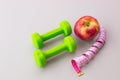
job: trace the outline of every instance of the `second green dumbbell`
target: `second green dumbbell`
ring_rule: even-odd
[[[64,43],[60,44],[61,45],[55,46],[55,47],[50,49],[45,52],[43,52],[39,49],[34,52],[34,54],[35,60],[38,66],[43,67],[47,64],[46,63],[47,59],[56,55],[60,53],[61,52],[66,50],[70,53],[75,51],[77,46],[75,40],[70,36],[68,36],[64,38]]]
[[[40,35],[40,34],[36,32],[32,34],[32,39],[33,43],[36,48],[42,48],[44,44],[42,43],[45,41],[55,37],[56,36],[60,34],[64,34],[66,36],[70,35],[72,31],[71,28],[71,27],[68,21],[63,21],[60,23],[60,27],[51,31],[46,33],[42,35]]]

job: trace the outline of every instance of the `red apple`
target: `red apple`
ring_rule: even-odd
[[[76,22],[74,27],[74,31],[77,36],[83,40],[90,40],[94,38],[98,33],[100,29],[99,23],[98,23],[97,19],[93,18],[95,17],[89,16],[84,16],[82,17]]]

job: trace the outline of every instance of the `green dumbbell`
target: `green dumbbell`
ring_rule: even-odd
[[[57,46],[53,48],[48,50],[49,51],[43,52],[39,49],[34,52],[34,54],[35,60],[38,66],[43,67],[47,64],[46,63],[47,59],[58,54],[63,51],[67,50],[69,53],[70,51],[70,53],[75,51],[77,46],[75,40],[70,36],[68,36],[64,38],[64,43]]]
[[[72,30],[71,31],[71,27],[69,23],[70,22],[64,21],[63,20],[60,24],[60,27],[51,31],[46,33],[42,35],[40,35],[40,34],[36,32],[32,34],[32,40],[34,44],[35,47],[38,48],[42,48],[43,46],[43,42],[52,38],[58,35],[63,33],[66,37],[67,36],[71,34]]]

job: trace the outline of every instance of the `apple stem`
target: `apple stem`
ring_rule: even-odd
[[[87,27],[89,27],[90,26],[90,22],[86,22]]]

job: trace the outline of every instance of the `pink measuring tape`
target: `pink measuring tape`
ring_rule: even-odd
[[[82,75],[83,73],[81,69],[81,67],[88,63],[97,53],[103,46],[105,44],[106,34],[106,33],[105,29],[101,26],[100,27],[100,32],[98,37],[95,43],[93,44],[92,45],[89,49],[80,56],[72,59],[71,61],[72,65],[76,72],[77,72],[78,76]]]

